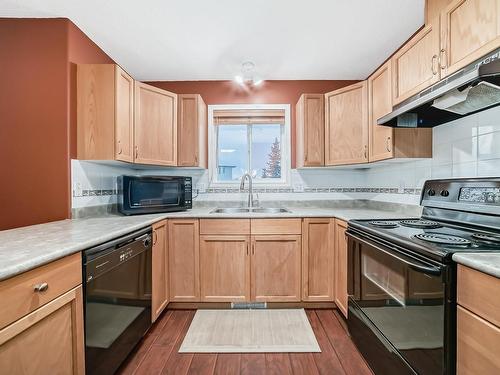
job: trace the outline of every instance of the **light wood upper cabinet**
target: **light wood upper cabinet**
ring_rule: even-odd
[[[256,235],[251,238],[252,243],[251,274],[251,301],[284,302],[301,301],[301,235]]]
[[[200,302],[199,241],[199,224],[198,220],[181,219],[172,219],[168,221],[168,247],[169,269],[169,299],[173,302]]]
[[[324,148],[325,140],[324,135],[325,131],[324,112],[324,94],[302,94],[296,106],[296,164],[298,168],[303,167],[324,166]]]
[[[391,59],[392,63],[393,85],[393,104],[396,105],[421,91],[436,82],[440,80],[439,69],[439,22],[434,22],[428,24],[422,29],[409,41],[395,53]]]
[[[133,79],[119,66],[111,64],[84,64],[77,66],[77,158],[85,160],[117,160],[129,162],[133,162],[133,142],[134,100]]]
[[[124,70],[117,66],[115,66],[115,129],[116,135],[115,156],[116,160],[129,162],[133,162],[134,130],[134,81]]]
[[[496,0],[454,0],[441,13],[441,50],[440,54],[441,66],[441,76],[444,77],[458,70],[500,47],[500,1]]]
[[[182,166],[207,168],[207,107],[201,96],[197,94],[180,94],[178,97],[178,116],[177,137],[178,141],[177,147],[178,151],[177,158],[177,165]]]
[[[136,81],[135,86],[135,152],[134,159],[135,163],[174,166],[177,164],[177,95],[173,93]]]
[[[368,78],[369,128],[369,161],[377,161],[394,157],[394,130],[390,127],[377,125],[377,120],[392,111],[392,76],[391,61],[388,61],[377,70],[373,75]]]
[[[432,129],[428,128],[393,128],[386,126],[377,125],[377,120],[392,111],[392,66],[389,60],[368,78],[369,127],[369,161],[371,162],[393,158],[428,158],[432,157]]]
[[[167,231],[167,221],[165,220],[153,224],[152,268],[152,321],[154,322],[165,308],[168,304],[169,300],[168,275],[168,264]]]
[[[325,165],[335,165],[365,163],[368,162],[368,116],[367,93],[367,82],[363,81],[326,94],[325,95],[325,117],[326,121],[325,130]]]
[[[341,220],[336,219],[335,222],[335,272],[334,270],[335,278],[335,302],[342,314],[347,318],[348,312],[347,274],[348,268],[348,247],[346,235],[347,223]]]
[[[305,301],[334,301],[334,295],[334,219],[326,218],[303,219],[302,232],[302,281],[303,285],[302,298]]]
[[[84,340],[82,287],[78,286],[4,328],[0,330],[0,369],[3,374],[23,374],[27,375],[60,373],[65,374],[84,375],[85,371],[84,362]]]
[[[200,238],[200,270],[201,302],[238,302],[250,300],[250,241],[249,236],[235,235],[202,235]]]

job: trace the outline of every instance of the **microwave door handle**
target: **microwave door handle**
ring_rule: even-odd
[[[376,245],[372,242],[369,242],[351,233],[347,235],[361,242],[371,246],[385,254],[407,265],[414,270],[422,272],[428,274],[440,276],[442,272],[440,268],[429,266],[425,266],[406,259],[392,252],[386,250]]]

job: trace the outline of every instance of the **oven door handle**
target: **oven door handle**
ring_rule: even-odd
[[[385,254],[407,265],[414,270],[419,271],[424,273],[438,276],[441,275],[442,271],[439,267],[427,266],[419,264],[414,263],[414,261],[407,260],[402,256],[390,251],[384,249],[378,246],[371,241],[368,241],[350,233],[348,233],[348,237],[349,236],[361,242],[371,246]]]

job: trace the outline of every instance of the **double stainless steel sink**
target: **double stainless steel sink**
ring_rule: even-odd
[[[233,207],[227,208],[216,208],[209,213],[214,214],[219,214],[224,213],[228,214],[245,213],[272,213],[270,214],[277,213],[290,213],[291,211],[285,208],[269,208],[255,207],[251,208]]]

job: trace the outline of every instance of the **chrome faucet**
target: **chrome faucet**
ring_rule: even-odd
[[[253,195],[253,191],[252,176],[248,173],[246,173],[242,176],[240,186],[240,191],[243,190],[244,190],[245,180],[247,178],[248,178],[249,184],[249,190],[247,206],[251,209],[254,205]]]

